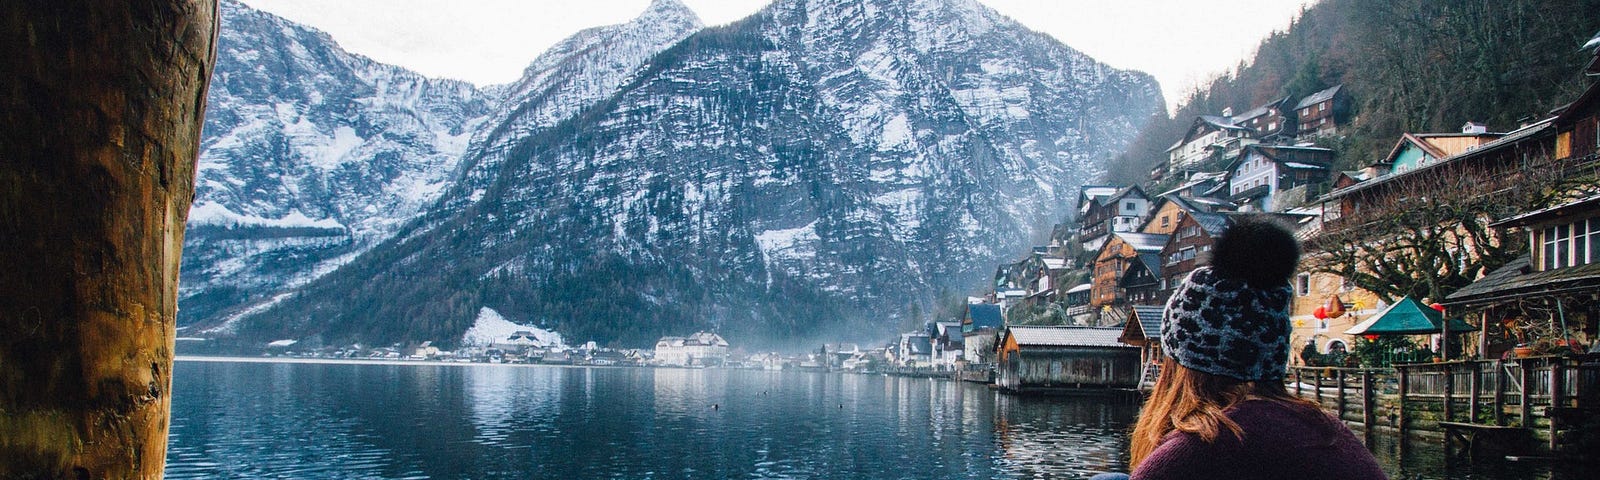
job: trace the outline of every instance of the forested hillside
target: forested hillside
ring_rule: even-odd
[[[1294,99],[1341,82],[1354,99],[1353,126],[1340,138],[1323,140],[1339,151],[1339,168],[1361,167],[1388,150],[1402,132],[1455,132],[1465,121],[1485,122],[1492,131],[1510,131],[1526,120],[1540,118],[1581,92],[1580,69],[1587,58],[1578,48],[1600,28],[1600,0],[1505,1],[1501,0],[1324,0],[1307,9],[1290,28],[1265,38],[1254,57],[1192,92],[1171,118],[1158,117],[1148,124],[1129,149],[1108,164],[1107,182],[1130,185],[1146,180],[1150,169],[1198,114],[1215,114],[1230,106],[1237,112],[1287,95]]]

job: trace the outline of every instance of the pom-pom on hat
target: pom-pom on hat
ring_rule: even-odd
[[[1300,253],[1299,244],[1285,226],[1263,215],[1238,215],[1230,217],[1228,225],[1213,245],[1210,265],[1192,271],[1168,301],[1162,322],[1162,347],[1177,363],[1191,369],[1245,381],[1275,381],[1284,377],[1288,359],[1290,326],[1288,307],[1293,293],[1288,283],[1296,267]]]

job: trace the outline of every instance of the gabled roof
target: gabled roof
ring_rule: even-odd
[[[1121,275],[1118,282],[1120,287],[1134,287],[1147,285],[1156,283],[1160,277],[1161,271],[1161,266],[1160,255],[1157,253],[1140,253]],[[1129,274],[1136,268],[1141,268],[1150,273],[1146,283],[1140,283],[1138,284],[1130,283],[1137,276]]]
[[[1342,84],[1314,93],[1303,98],[1295,107],[1296,110],[1334,98],[1342,88]]]
[[[995,304],[969,304],[968,318],[964,320],[962,327],[963,333],[985,328],[991,328],[998,329],[1004,326],[1000,306]]]
[[[1268,113],[1272,107],[1278,106],[1286,103],[1289,99],[1288,96],[1275,100],[1254,108],[1241,114],[1231,117],[1235,123],[1241,123],[1259,117]]]
[[[1130,341],[1139,341],[1160,340],[1162,319],[1164,312],[1164,307],[1156,306],[1133,306],[1132,319],[1126,324],[1122,333],[1119,337],[1119,341],[1126,343]]]
[[[1444,303],[1448,306],[1467,306],[1491,304],[1503,301],[1514,301],[1519,297],[1535,297],[1568,293],[1600,292],[1600,263],[1533,272],[1529,255],[1523,255],[1448,296]]]
[[[1116,232],[1113,236],[1122,238],[1124,242],[1133,247],[1136,252],[1143,253],[1159,252],[1163,248],[1169,237],[1168,235],[1150,234],[1127,232]]]
[[[1198,212],[1190,215],[1201,229],[1210,237],[1215,237],[1220,235],[1227,227],[1228,218],[1226,214]]]
[[[1287,146],[1280,145],[1252,144],[1244,147],[1242,151],[1226,168],[1229,173],[1235,170],[1249,157],[1249,152],[1257,152],[1262,156],[1279,164],[1296,163],[1303,166],[1293,168],[1306,168],[1328,170],[1332,168],[1323,162],[1300,159],[1286,159],[1293,154],[1324,155],[1331,159],[1334,153],[1332,149],[1317,147]]]
[[[1595,56],[1585,68],[1585,73],[1593,75],[1600,74],[1600,32],[1597,32],[1595,36],[1585,43],[1579,50],[1595,50]]]
[[[1133,348],[1118,341],[1122,328],[1038,326],[1014,326],[1007,328],[1006,334],[1015,340],[1019,346],[1060,347],[1092,347]]]

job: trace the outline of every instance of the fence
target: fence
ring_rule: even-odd
[[[1558,449],[1563,430],[1572,428],[1575,422],[1563,420],[1600,412],[1600,355],[1578,355],[1522,358],[1506,360],[1474,360],[1419,364],[1403,364],[1381,369],[1363,369],[1320,367],[1296,367],[1291,369],[1291,390],[1303,397],[1315,400],[1343,420],[1364,427],[1369,435],[1377,428],[1395,428],[1403,436],[1415,431],[1440,432],[1439,422],[1461,423],[1488,426],[1513,426],[1536,431],[1547,438],[1550,449]]]

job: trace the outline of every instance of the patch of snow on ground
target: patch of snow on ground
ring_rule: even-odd
[[[460,343],[465,346],[488,346],[496,341],[508,339],[513,333],[520,331],[531,332],[541,347],[556,347],[565,346],[564,340],[558,333],[531,326],[527,326],[514,323],[506,319],[494,309],[482,306],[473,326],[464,333]]]
[[[814,252],[807,247],[821,241],[815,230],[816,220],[812,222],[802,227],[792,229],[768,230],[756,235],[756,241],[762,251],[768,258],[779,257],[810,257]]]

